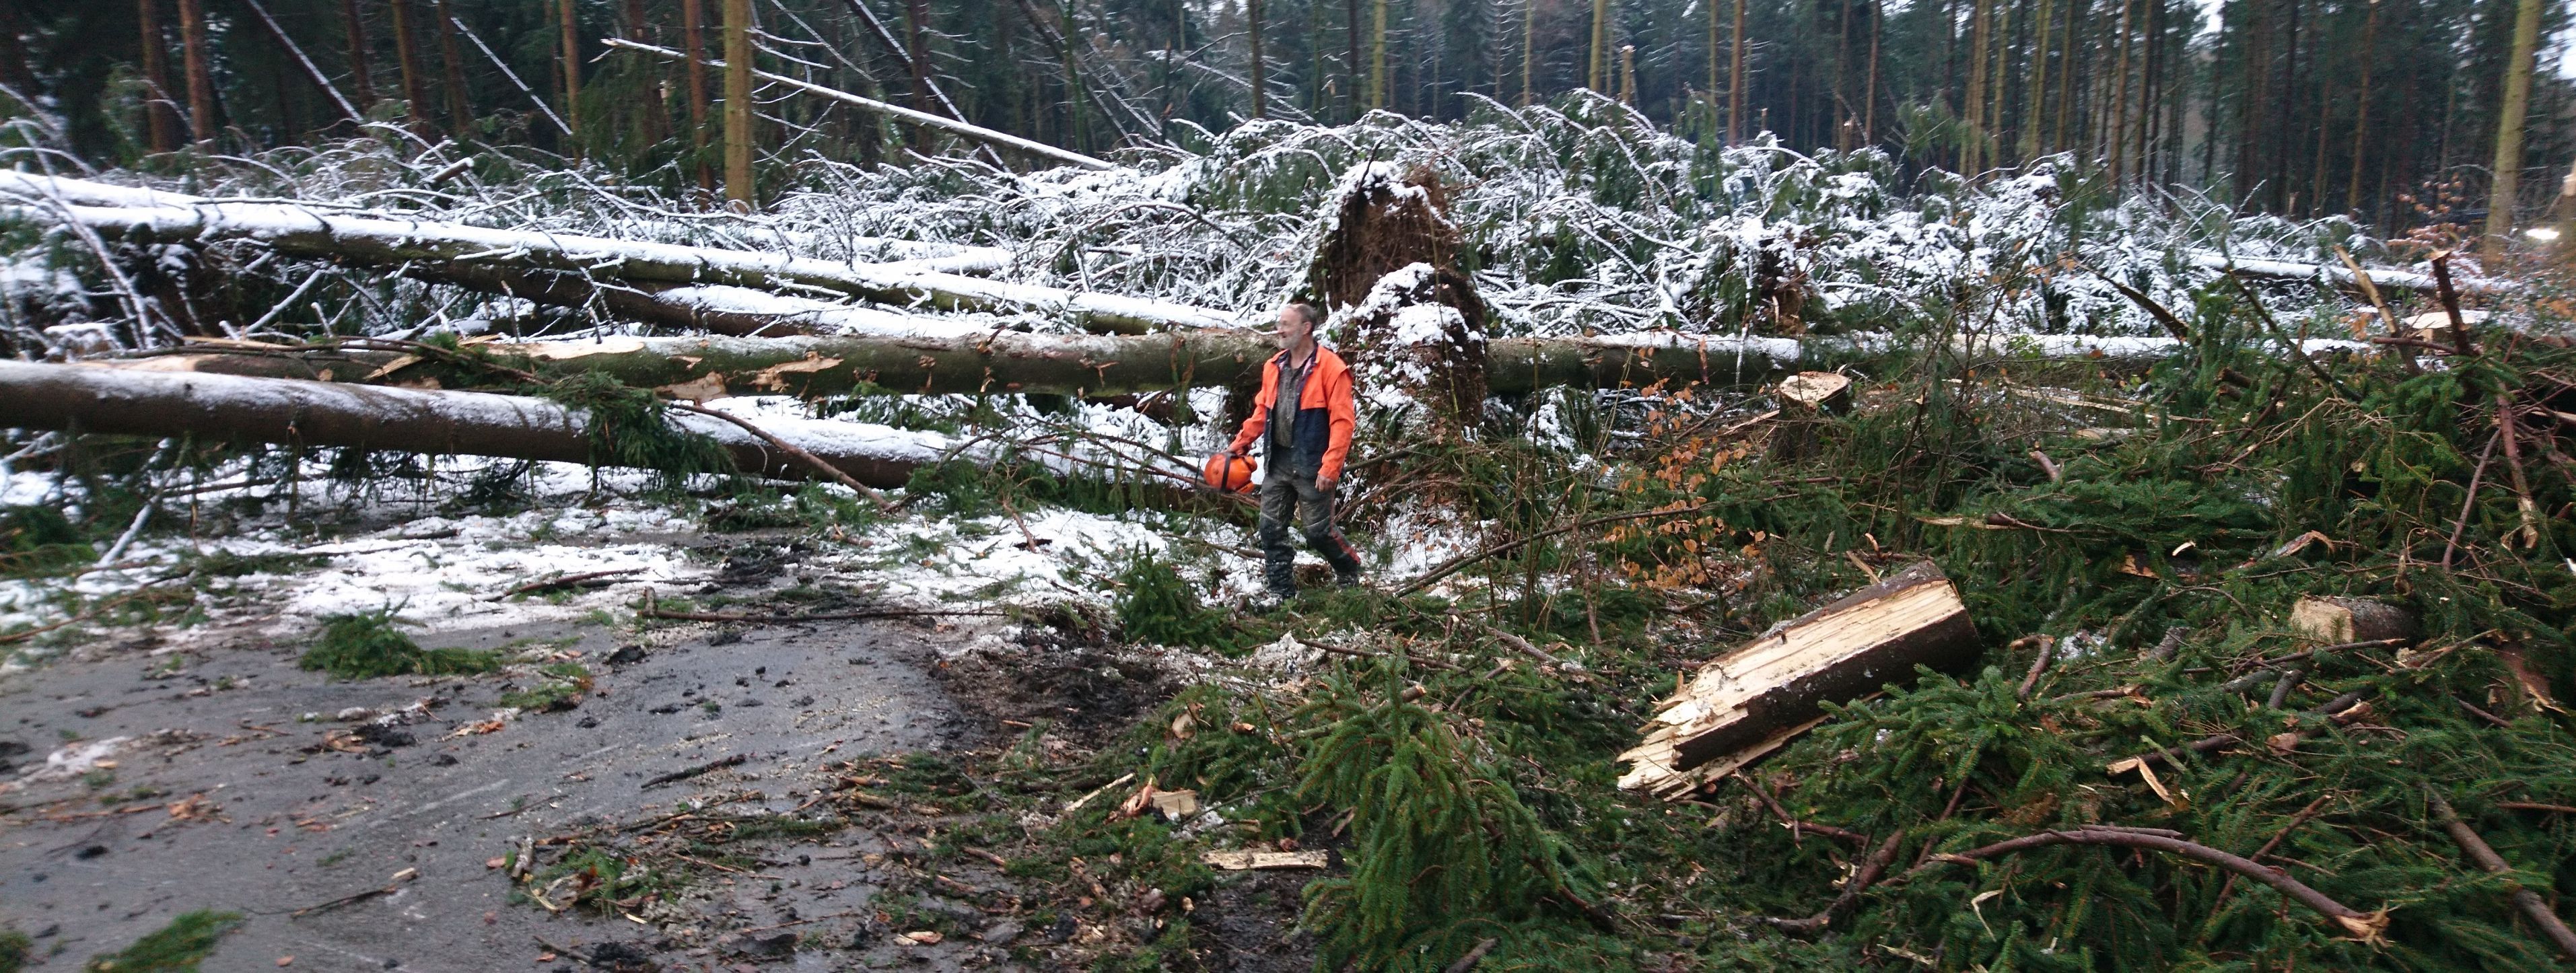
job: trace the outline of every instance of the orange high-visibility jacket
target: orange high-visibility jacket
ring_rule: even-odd
[[[1352,381],[1346,362],[1332,350],[1318,346],[1293,417],[1294,465],[1302,466],[1311,461],[1320,480],[1338,480],[1348,453],[1356,423]],[[1265,364],[1261,388],[1253,409],[1231,446],[1234,452],[1244,453],[1264,437],[1277,404],[1281,370],[1286,365],[1288,352],[1282,350]]]

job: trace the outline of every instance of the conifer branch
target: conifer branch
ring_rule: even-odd
[[[2513,869],[2470,826],[2460,819],[2452,805],[2430,784],[2425,786],[2426,800],[2436,815],[2438,823],[2481,869],[2491,874],[2508,875]],[[2512,900],[2562,953],[2576,960],[2576,935],[2539,895],[2515,880],[2507,878]]]
[[[2007,840],[1964,852],[1939,854],[1895,880],[1902,883],[1941,864],[1972,864],[1995,857],[2053,845],[2103,845],[2157,851],[2207,863],[2270,886],[2306,906],[2333,919],[2344,931],[2365,942],[2377,942],[2387,925],[2386,910],[2365,913],[2346,906],[2281,872],[2240,856],[2178,837],[2177,833],[2161,829],[2144,829],[2086,824],[2074,829],[2050,831]]]

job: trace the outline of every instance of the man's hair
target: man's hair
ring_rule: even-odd
[[[1299,301],[1285,304],[1285,309],[1295,312],[1310,328],[1321,324],[1324,316],[1318,307],[1310,303]]]

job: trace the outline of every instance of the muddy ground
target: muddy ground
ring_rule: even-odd
[[[917,887],[903,854],[935,826],[899,809],[823,835],[761,846],[757,868],[716,873],[648,921],[540,909],[493,863],[520,845],[606,822],[648,821],[702,802],[734,815],[793,814],[830,790],[831,764],[893,754],[939,753],[992,740],[994,727],[976,726],[931,670],[939,664],[934,642],[961,637],[937,624],[858,622],[662,632],[663,646],[613,628],[560,624],[437,634],[423,644],[484,648],[537,645],[592,668],[596,686],[575,708],[488,724],[507,677],[338,681],[295,666],[302,646],[247,643],[177,653],[124,652],[22,673],[0,699],[15,786],[0,802],[0,919],[35,937],[37,953],[63,969],[122,947],[190,909],[237,911],[249,921],[225,940],[207,969],[272,968],[290,956],[294,969],[468,971],[513,968],[728,968],[746,963],[799,969],[1020,967],[1080,929],[1029,929],[999,869],[942,868],[941,878],[977,889],[982,907],[917,893],[878,902],[888,884]],[[79,773],[43,772],[46,757],[121,739],[109,754]],[[744,762],[652,788],[650,779],[739,755]],[[916,927],[945,930],[935,946],[904,937]]]

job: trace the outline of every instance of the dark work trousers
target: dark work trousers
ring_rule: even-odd
[[[1281,598],[1293,596],[1297,589],[1293,571],[1294,551],[1288,535],[1292,517],[1307,544],[1331,565],[1342,584],[1357,583],[1361,569],[1356,550],[1346,541],[1334,523],[1334,497],[1316,487],[1314,470],[1300,469],[1277,451],[1272,453],[1260,494],[1259,538],[1264,550],[1267,588]]]

